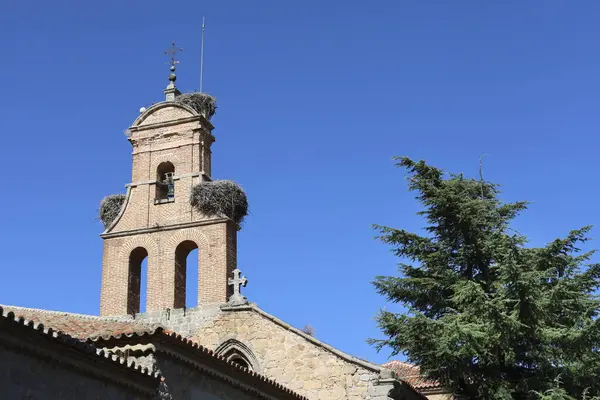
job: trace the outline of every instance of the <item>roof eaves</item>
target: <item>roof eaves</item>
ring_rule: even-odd
[[[32,332],[36,332],[53,341],[67,347],[74,349],[79,352],[92,355],[108,360],[113,363],[137,372],[143,375],[161,380],[160,372],[152,371],[137,364],[132,360],[130,361],[98,348],[90,344],[75,338],[65,333],[49,328],[45,329],[44,324],[22,318],[17,318],[13,311],[6,313],[2,306],[0,306],[0,318],[10,324],[17,326],[21,329],[25,329],[29,328]]]
[[[39,309],[0,305],[4,309],[5,313],[13,311],[16,319],[23,318],[28,321],[33,321],[37,323],[41,323],[45,326],[68,335],[77,339],[84,340],[91,336],[109,335],[122,332],[143,331],[151,331],[161,324],[149,324],[144,322],[114,317],[105,317]]]
[[[229,372],[239,376],[249,378],[248,384],[259,387],[266,385],[273,389],[285,394],[288,398],[298,400],[309,400],[297,393],[275,381],[265,376],[245,368],[216,354],[211,350],[201,345],[192,339],[186,338],[175,332],[159,327],[151,332],[142,332],[126,333],[108,336],[100,336],[93,338],[89,338],[88,342],[96,343],[99,346],[106,342],[112,342],[125,339],[148,339],[155,337],[177,346],[181,346],[186,350],[186,354],[191,355],[188,350],[193,349],[195,355],[205,359],[209,359],[222,368],[226,368]],[[230,381],[234,385],[236,382]]]
[[[407,382],[418,390],[433,389],[446,389],[439,381],[426,378],[426,377],[421,374],[419,366],[398,360],[392,360],[380,365],[383,367],[392,370],[400,380]]]

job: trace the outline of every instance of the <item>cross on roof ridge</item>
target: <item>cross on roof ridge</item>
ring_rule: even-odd
[[[241,276],[241,271],[237,268],[232,271],[233,277],[228,279],[228,285],[233,286],[233,293],[229,299],[228,304],[231,305],[240,305],[248,303],[247,299],[240,293],[241,287],[245,287],[249,281],[245,277]]]

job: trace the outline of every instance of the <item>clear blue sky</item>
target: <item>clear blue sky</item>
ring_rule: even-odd
[[[370,224],[379,223],[418,231],[422,226],[412,194],[407,192],[403,172],[392,166],[391,155],[404,155],[424,159],[447,170],[477,176],[479,156],[485,153],[484,177],[504,185],[505,200],[530,199],[531,209],[516,224],[537,246],[582,225],[598,223],[600,92],[600,2],[594,1],[342,1],[89,1],[5,0],[0,10],[0,91],[0,154],[3,166],[0,303],[87,313],[98,313],[101,269],[101,224],[94,219],[102,196],[123,191],[130,178],[130,146],[122,132],[135,120],[140,107],[162,100],[168,73],[163,52],[173,39],[184,48],[176,82],[183,91],[198,89],[201,17],[207,17],[205,90],[217,97],[219,107],[214,118],[213,176],[237,180],[247,191],[252,212],[239,236],[239,266],[250,280],[246,293],[250,300],[295,326],[313,325],[319,338],[354,355],[381,363],[389,354],[376,352],[364,340],[379,335],[372,317],[385,302],[369,284],[375,275],[395,273],[397,260],[375,239]]]

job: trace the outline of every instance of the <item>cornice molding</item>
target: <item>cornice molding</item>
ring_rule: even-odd
[[[168,231],[180,229],[190,228],[200,226],[212,225],[224,223],[230,223],[234,224],[234,222],[227,218],[218,218],[216,219],[204,220],[187,223],[183,223],[166,226],[149,227],[111,233],[103,233],[99,236],[105,239],[142,234],[157,232],[161,231]]]

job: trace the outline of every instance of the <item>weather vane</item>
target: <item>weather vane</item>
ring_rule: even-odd
[[[183,51],[183,48],[177,47],[174,41],[171,45],[168,50],[164,52],[164,54],[169,56],[171,58],[170,59],[167,63],[170,65],[172,70],[174,69],[176,64],[179,64],[179,61],[175,59],[175,58],[177,54],[178,53]]]

